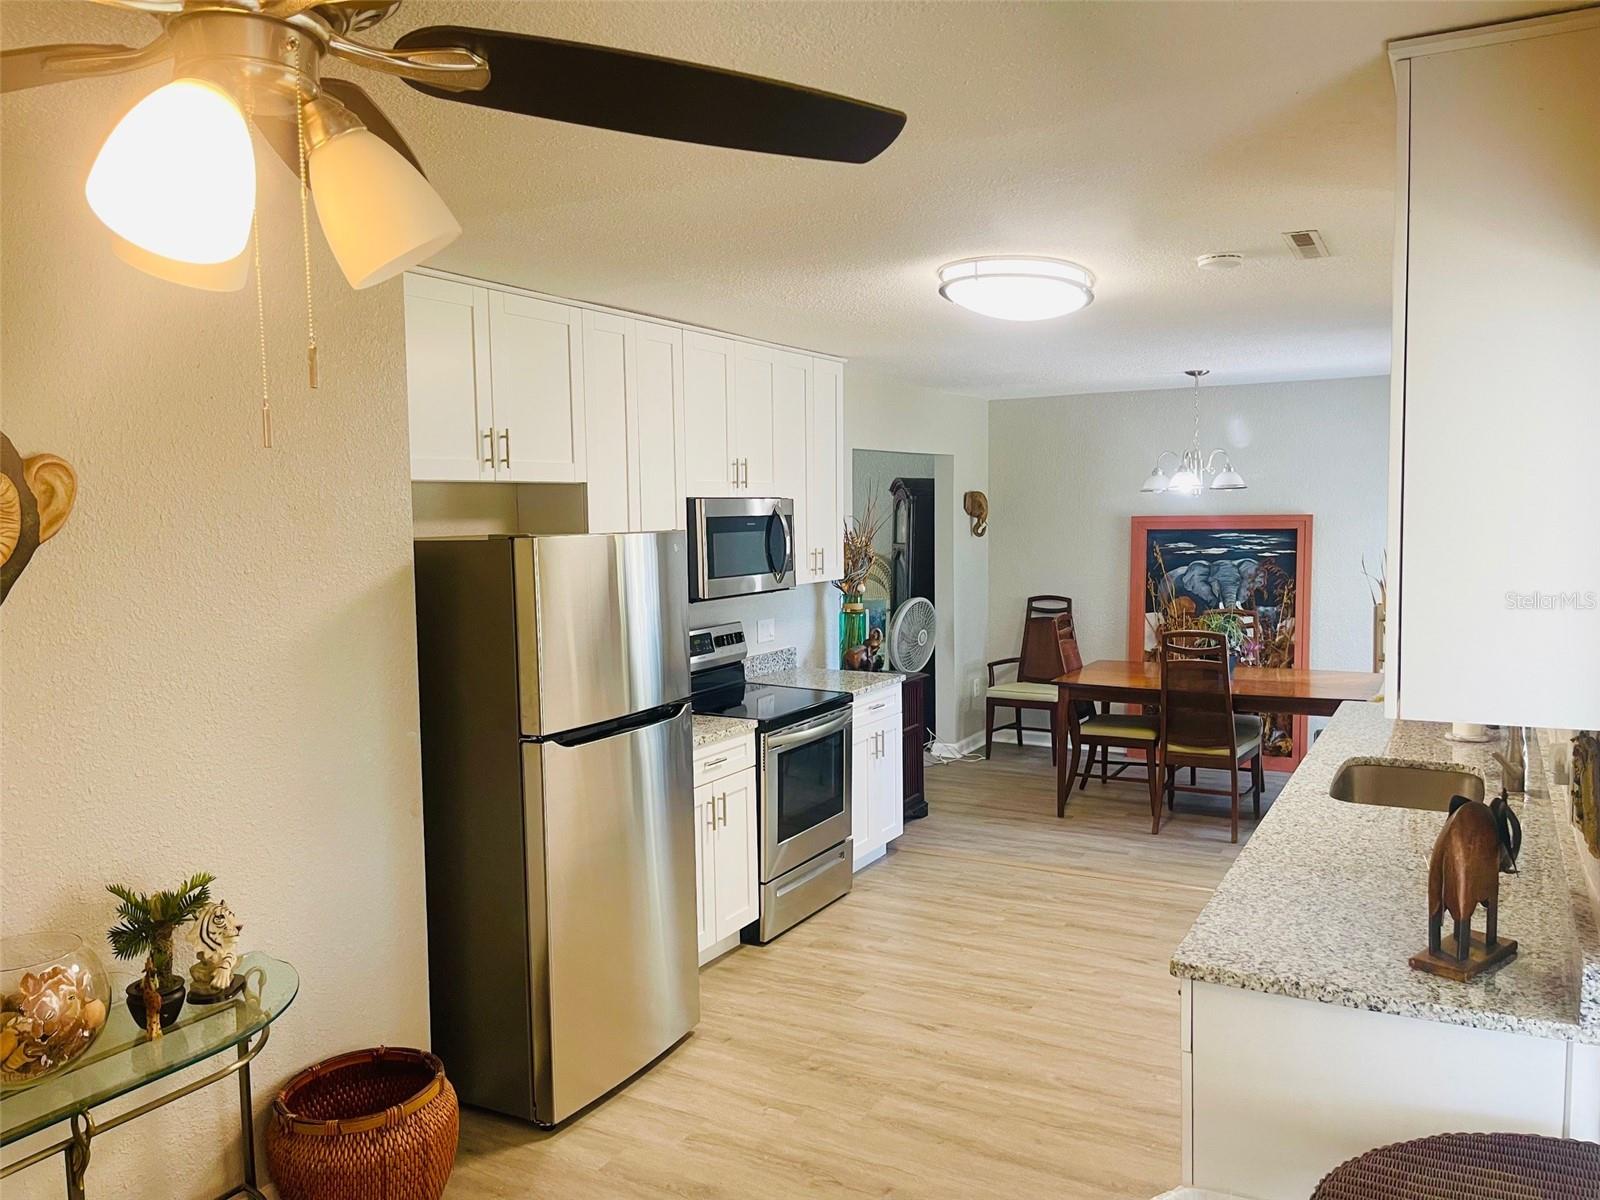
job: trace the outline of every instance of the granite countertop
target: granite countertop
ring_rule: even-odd
[[[834,670],[821,668],[795,667],[763,674],[750,676],[764,683],[846,692],[856,695],[903,682],[904,676],[893,672],[882,673]]]
[[[697,713],[693,715],[693,744],[696,749],[737,737],[753,735],[757,723],[752,720]]]
[[[1500,770],[1490,755],[1501,743],[1461,745],[1445,739],[1443,724],[1390,721],[1379,704],[1346,703],[1339,711],[1285,787],[1171,959],[1172,974],[1207,982],[1443,1022],[1600,1044],[1600,1014],[1583,1004],[1583,968],[1593,931],[1578,919],[1560,839],[1569,836],[1555,802],[1544,794],[1541,756],[1529,748],[1531,794],[1512,796],[1524,832],[1518,874],[1500,876],[1500,933],[1519,942],[1519,954],[1503,966],[1464,985],[1411,969],[1407,959],[1426,945],[1427,868],[1432,847],[1447,814],[1341,802],[1327,794],[1338,768],[1350,758],[1375,757],[1401,762],[1453,764],[1484,776],[1491,794],[1498,790]]]

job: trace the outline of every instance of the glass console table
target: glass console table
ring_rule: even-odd
[[[65,1159],[67,1196],[74,1200],[83,1200],[92,1139],[207,1086],[237,1074],[243,1181],[216,1200],[242,1196],[264,1200],[256,1179],[253,1110],[249,1064],[267,1044],[271,1023],[289,1007],[298,992],[299,978],[293,966],[262,954],[250,952],[242,957],[235,972],[246,980],[244,991],[225,1002],[202,1006],[186,1004],[178,1020],[152,1042],[128,1012],[118,986],[105,1028],[86,1053],[66,1070],[29,1087],[0,1092],[0,1146],[7,1146],[66,1121],[70,1131],[66,1137],[0,1167],[1,1179],[61,1153]],[[236,1051],[233,1063],[97,1123],[91,1110],[228,1050]]]

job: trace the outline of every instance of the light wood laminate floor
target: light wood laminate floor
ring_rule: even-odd
[[[1240,846],[1230,845],[1224,800],[1180,796],[1178,815],[1152,838],[1143,784],[1098,785],[1074,794],[1065,821],[1054,817],[1053,778],[1043,748],[996,747],[993,761],[929,768],[930,817],[910,824],[889,856],[856,876],[853,893],[766,947],[743,947],[701,971],[702,1020],[694,1035],[630,1084],[553,1134],[481,1112],[463,1113],[461,1149],[447,1199],[634,1197],[868,1197],[1149,1198],[1178,1183],[1180,1097],[1176,982],[1167,972],[1168,957],[1255,825],[1243,819]]]

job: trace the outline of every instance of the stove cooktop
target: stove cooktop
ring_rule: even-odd
[[[849,693],[746,681],[695,693],[692,698],[693,712],[756,721],[758,730],[765,731],[795,724],[825,713],[848,707],[853,702]]]

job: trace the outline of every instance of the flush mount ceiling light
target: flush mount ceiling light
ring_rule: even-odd
[[[1011,321],[1039,321],[1062,317],[1086,307],[1094,298],[1095,277],[1087,268],[1066,260],[1032,256],[998,256],[958,260],[939,268],[940,292],[947,300],[984,316]]]
[[[1243,478],[1233,467],[1226,451],[1219,448],[1202,455],[1199,441],[1199,405],[1198,400],[1200,380],[1210,372],[1205,369],[1193,369],[1184,371],[1194,382],[1193,399],[1194,419],[1192,447],[1181,453],[1169,450],[1162,451],[1155,466],[1139,490],[1145,493],[1167,493],[1199,496],[1204,488],[1221,491],[1243,490],[1248,486]],[[1162,464],[1170,456],[1177,466],[1170,477],[1164,472]],[[1222,461],[1221,470],[1216,466],[1219,455]],[[1211,477],[1209,484],[1205,482],[1207,475]]]

